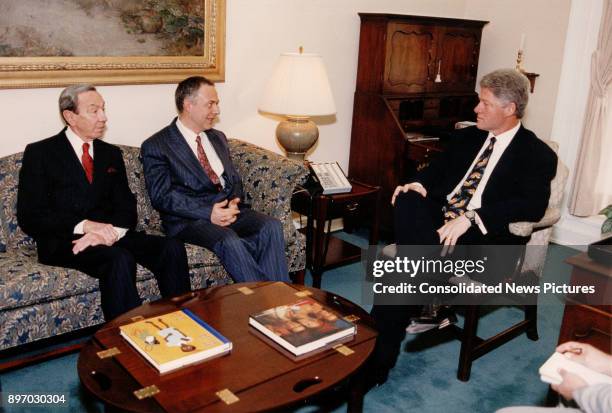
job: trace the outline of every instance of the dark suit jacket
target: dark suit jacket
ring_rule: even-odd
[[[141,154],[147,188],[153,207],[160,212],[165,231],[168,235],[173,236],[180,232],[191,222],[198,220],[210,220],[213,204],[228,199],[239,198],[243,201],[243,187],[241,177],[231,161],[227,140],[223,132],[213,129],[206,132],[224,167],[225,188],[219,192],[201,166],[197,158],[178,129],[175,118],[172,123],[155,134],[144,142],[141,147]],[[241,202],[241,209],[246,206]]]
[[[537,138],[535,134],[521,126],[512,141],[503,154],[492,173],[482,194],[481,208],[476,210],[488,232],[494,235],[509,235],[508,223],[520,221],[538,221],[544,215],[550,195],[550,183],[556,174],[557,157],[547,144]],[[415,181],[422,183],[428,192],[427,196],[446,205],[446,197],[462,179],[487,138],[489,132],[480,130],[474,126],[456,131],[452,138],[449,149],[432,162],[430,166],[419,173]]]
[[[36,240],[40,262],[48,261],[60,245],[79,237],[73,234],[75,225],[86,219],[107,223],[123,228],[134,229],[137,221],[136,200],[129,188],[124,163],[120,149],[97,138],[94,142],[94,175],[92,185],[88,182],[82,165],[66,136],[65,129],[57,135],[28,145],[24,152],[22,166],[20,171],[17,206],[17,216],[20,227]]]

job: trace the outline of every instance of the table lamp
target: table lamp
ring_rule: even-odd
[[[260,111],[274,114],[285,115],[287,119],[280,122],[276,129],[276,135],[279,142],[286,152],[288,158],[300,161],[304,161],[306,153],[317,141],[319,132],[315,123],[308,118],[315,116],[335,115],[336,110],[328,79],[322,59],[319,55],[310,53],[302,53],[301,48],[299,53],[285,53],[281,54],[273,73],[264,91],[263,97],[259,106]]]

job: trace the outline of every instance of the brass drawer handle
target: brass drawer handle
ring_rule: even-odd
[[[572,336],[576,339],[583,339],[589,337],[594,333],[596,333],[612,338],[612,335],[609,333],[594,327],[589,327],[585,329],[577,329],[573,331]]]

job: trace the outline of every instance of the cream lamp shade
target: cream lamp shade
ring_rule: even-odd
[[[286,115],[287,119],[279,124],[276,131],[277,137],[280,143],[286,151],[289,158],[303,161],[307,151],[312,147],[318,138],[318,129],[314,123],[307,118],[314,116],[332,115],[336,113],[334,101],[322,58],[318,54],[304,53],[282,53],[278,61],[272,75],[265,88],[259,107],[259,111],[275,114]]]

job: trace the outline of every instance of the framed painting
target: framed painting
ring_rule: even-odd
[[[192,75],[203,75],[214,81],[224,81],[225,37],[225,0],[44,0],[1,0],[0,5],[0,88],[56,87],[74,83],[86,82],[98,85],[125,84],[173,83]]]

